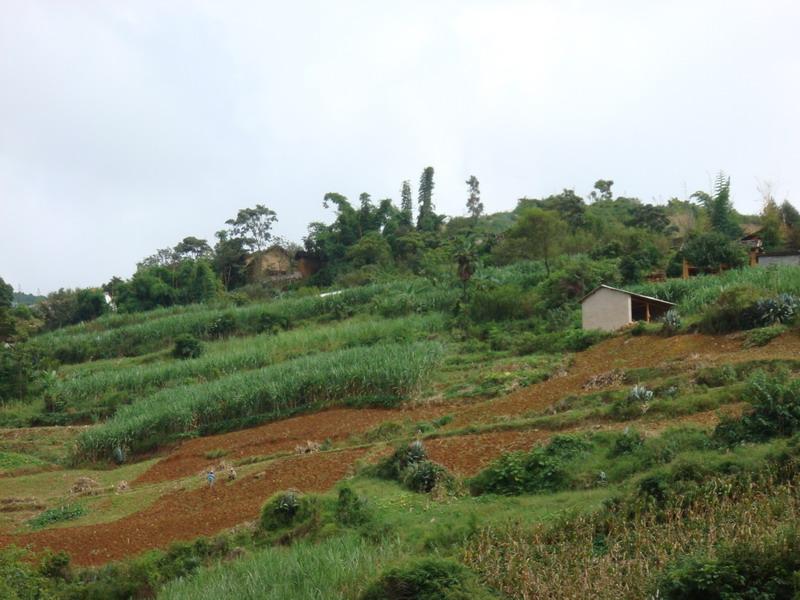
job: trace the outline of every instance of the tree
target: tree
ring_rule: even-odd
[[[747,255],[745,248],[740,244],[731,240],[720,232],[714,231],[706,233],[690,236],[680,253],[691,265],[710,271],[717,271],[723,267],[740,267],[746,263]]]
[[[647,204],[640,204],[633,208],[631,216],[627,222],[628,226],[636,227],[649,230],[655,233],[666,233],[675,228],[671,226],[669,218],[664,207]]]
[[[466,302],[467,296],[467,287],[470,280],[477,269],[478,263],[478,259],[476,249],[473,243],[467,239],[463,243],[457,250],[455,254],[455,258],[457,265],[457,271],[459,279],[462,284],[462,302]]]
[[[355,244],[348,249],[346,254],[347,260],[351,262],[353,266],[358,267],[371,264],[380,265],[385,264],[391,261],[392,257],[391,249],[387,240],[378,233],[373,231],[368,233],[364,236]]]
[[[267,248],[272,238],[271,230],[272,226],[277,220],[276,213],[272,210],[258,203],[254,208],[239,209],[236,218],[227,220],[226,224],[230,226],[232,237],[244,239],[244,245],[251,251],[259,251]]]
[[[780,205],[780,211],[782,220],[786,234],[786,240],[787,246],[791,249],[796,250],[800,249],[800,213],[786,200]]]
[[[556,194],[540,200],[524,198],[519,200],[518,205],[514,212],[520,213],[529,208],[534,207],[557,212],[573,233],[578,229],[586,226],[586,206],[582,198],[575,194],[574,190],[568,189],[564,189],[561,194]]]
[[[561,239],[566,232],[566,225],[559,217],[558,213],[538,208],[529,208],[522,213],[517,221],[507,233],[507,238],[517,244],[518,248],[530,259],[543,259],[548,277],[550,274],[550,260],[556,255]]]
[[[0,342],[4,342],[12,338],[16,332],[16,324],[11,312],[11,308],[14,296],[13,287],[6,283],[0,276]]]
[[[473,175],[465,182],[468,186],[469,190],[469,194],[466,205],[470,217],[476,222],[484,210],[484,206],[480,199],[479,180]]]
[[[230,238],[227,231],[222,230],[215,233],[217,240],[214,249],[213,268],[220,278],[225,289],[230,290],[246,284],[246,270],[247,252],[244,238]]]
[[[402,224],[410,228],[413,224],[413,201],[410,181],[406,180],[402,182],[401,195],[401,202],[400,206],[401,220]]]
[[[605,200],[609,201],[612,200],[612,187],[615,181],[611,180],[604,180],[600,179],[595,182],[592,190],[589,195],[593,201],[600,200]]]
[[[144,258],[141,262],[137,263],[137,268],[141,269],[159,266],[164,267],[173,265],[178,259],[173,248],[165,248],[157,250],[154,254]]]
[[[691,197],[696,200],[706,209],[712,229],[730,239],[741,237],[741,229],[736,221],[730,197],[730,178],[720,171],[715,181],[712,195],[702,191],[695,192]]]
[[[432,201],[434,185],[434,170],[432,166],[426,167],[421,175],[418,192],[418,202],[419,208],[417,224],[417,229],[421,231],[433,231],[436,229],[437,221]]]
[[[193,236],[186,237],[174,247],[174,252],[180,260],[189,258],[196,260],[201,258],[210,256],[212,252],[211,248],[205,239],[200,239]]]

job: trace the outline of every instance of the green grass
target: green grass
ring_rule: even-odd
[[[399,558],[402,554],[398,544],[387,542],[377,545],[353,535],[347,535],[325,540],[316,544],[305,542],[298,543],[288,548],[267,548],[243,559],[209,568],[204,568],[189,577],[176,580],[163,588],[158,598],[165,600],[192,600],[230,598],[242,600],[332,600],[357,598],[381,566]]]
[[[108,422],[84,432],[78,440],[78,450],[82,456],[106,459],[117,445],[135,450],[153,447],[181,435],[223,431],[285,417],[308,409],[339,404],[374,405],[392,406],[407,398],[418,386],[421,380],[435,366],[442,352],[440,344],[428,342],[410,344],[387,344],[349,349],[296,359],[257,370],[225,377],[209,383],[164,390],[120,409]]]
[[[23,469],[30,469],[46,466],[50,464],[34,456],[12,452],[0,451],[0,473],[6,473],[16,471]]]
[[[254,370],[300,356],[389,341],[393,342],[410,341],[426,337],[445,328],[445,316],[434,314],[412,316],[386,320],[380,319],[357,319],[329,325],[303,328],[273,335],[269,334],[244,338],[235,338],[220,342],[208,344],[206,354],[194,360],[169,360],[141,365],[107,365],[105,369],[99,372],[92,368],[86,373],[73,369],[70,377],[56,382],[49,392],[55,404],[68,408],[81,410],[109,402],[125,403],[155,390],[169,386],[211,381],[245,370]]]

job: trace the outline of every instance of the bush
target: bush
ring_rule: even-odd
[[[725,547],[713,558],[707,555],[700,555],[678,560],[666,569],[658,585],[660,596],[666,599],[697,600],[733,600],[790,599],[797,598],[800,586],[797,574],[800,569],[800,537],[794,529],[781,534],[767,545],[738,544]]]
[[[388,569],[373,583],[365,591],[361,596],[361,600],[485,600],[495,597],[479,584],[476,576],[464,566],[454,561],[440,558],[423,558],[409,561],[400,566]]]
[[[339,491],[338,497],[335,509],[335,519],[341,524],[347,526],[358,526],[370,520],[370,516],[366,499],[358,496],[350,487],[344,486]]]
[[[703,369],[699,372],[696,378],[697,383],[711,388],[727,386],[732,384],[738,381],[738,375],[736,369],[731,365],[722,365],[724,366],[711,367]]]
[[[788,436],[800,430],[800,379],[791,380],[785,372],[769,375],[761,370],[751,376],[744,395],[752,403],[752,408],[738,419],[723,419],[718,425],[715,431],[715,437],[722,442],[730,445],[744,441],[761,441],[777,436]]]
[[[392,455],[377,466],[377,475],[386,479],[400,481],[406,468],[416,463],[427,459],[427,454],[423,444],[420,440],[415,440],[409,444],[398,447]]]
[[[774,339],[787,331],[787,327],[782,324],[759,328],[749,331],[745,338],[744,347],[748,348],[765,346]]]
[[[699,324],[701,331],[708,333],[723,333],[754,328],[760,324],[758,315],[756,311],[756,303],[763,298],[763,292],[757,288],[747,285],[739,285],[730,288],[720,294],[719,298],[704,313]]]
[[[477,290],[473,295],[467,307],[467,314],[474,322],[502,321],[526,318],[533,314],[533,298],[519,287],[512,285],[504,285],[490,289]]]
[[[627,454],[632,454],[644,446],[644,437],[636,431],[626,427],[626,429],[615,440],[608,456],[612,458]]]
[[[186,334],[180,336],[176,339],[173,351],[173,356],[180,359],[187,359],[198,358],[203,352],[203,345],[198,339],[190,335]]]
[[[231,312],[224,313],[215,318],[208,326],[207,331],[207,336],[213,338],[224,338],[233,334],[237,328],[237,323],[235,314]]]
[[[592,443],[582,437],[562,435],[554,437],[547,446],[535,448],[528,452],[514,452],[504,454],[473,478],[470,482],[470,492],[474,495],[491,493],[507,495],[515,495],[526,493],[553,492],[568,488],[571,483],[567,467],[571,461],[583,455],[592,448]]]
[[[404,471],[402,477],[402,482],[404,486],[416,492],[425,493],[431,492],[438,485],[448,485],[452,484],[453,479],[445,467],[439,464],[429,460],[422,460],[409,465]]]
[[[293,491],[285,491],[274,494],[261,509],[260,526],[263,531],[274,531],[298,525],[310,519],[315,512],[315,503],[312,498]]]

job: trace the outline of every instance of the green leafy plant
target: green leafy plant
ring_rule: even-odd
[[[84,506],[77,504],[68,504],[53,508],[48,509],[28,521],[28,525],[34,529],[39,529],[60,522],[76,519],[86,514],[87,510]]]
[[[185,334],[176,338],[173,350],[173,356],[180,359],[194,359],[200,357],[203,352],[203,345],[198,339],[193,336]]]
[[[464,566],[452,560],[437,558],[423,558],[409,561],[399,566],[388,569],[360,595],[360,600],[485,600],[495,597],[480,585],[475,575]]]

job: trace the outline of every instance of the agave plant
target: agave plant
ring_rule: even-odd
[[[669,309],[666,313],[663,318],[663,331],[670,334],[677,332],[681,328],[682,324],[680,316],[677,310],[673,309]]]
[[[637,402],[645,404],[651,402],[655,393],[643,385],[637,384],[630,389],[628,396],[628,400],[632,402]]]
[[[761,300],[756,304],[756,312],[760,321],[764,325],[769,325],[788,322],[792,320],[797,312],[798,306],[798,299],[793,295],[786,293],[781,293],[775,297]]]

